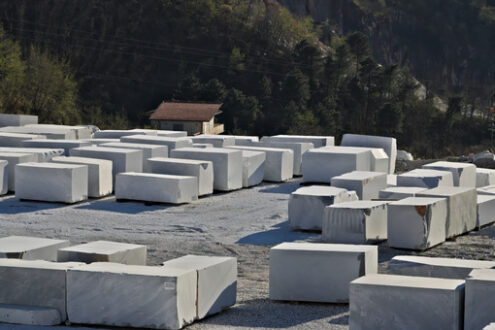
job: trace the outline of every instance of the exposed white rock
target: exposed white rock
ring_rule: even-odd
[[[444,171],[450,171],[453,175],[453,180],[454,186],[467,187],[476,187],[477,175],[476,166],[472,164],[468,163],[467,163],[439,161],[421,166],[425,169],[428,169]]]
[[[76,139],[89,139],[92,137],[93,131],[92,127],[90,126],[79,125],[77,126],[62,125],[48,124],[30,124],[25,126],[27,128],[32,128],[36,130],[48,130],[52,129],[57,130],[67,130],[74,133]]]
[[[413,161],[414,159],[414,158],[411,153],[408,152],[404,150],[397,150],[397,160],[402,161]]]
[[[20,236],[9,236],[0,238],[0,258],[9,258],[29,260],[36,260],[57,261],[57,253],[58,249],[69,246],[69,241],[65,240],[50,239],[44,238]]]
[[[29,134],[13,133],[0,132],[0,146],[3,147],[22,147],[24,142],[26,141],[33,140],[46,139],[46,136],[40,135]]]
[[[379,192],[387,187],[387,174],[385,173],[362,171],[355,171],[347,173],[338,176],[334,176],[331,180],[331,185],[335,187],[356,191],[356,192],[360,200],[369,200],[379,198]]]
[[[495,185],[495,170],[491,169],[480,168],[476,168],[476,187],[483,187],[493,185]]]
[[[417,193],[419,193],[427,190],[427,188],[417,187],[402,187],[396,186],[398,187],[389,187],[380,191],[379,194],[379,198],[381,199],[394,200],[399,200],[410,197],[415,197]]]
[[[387,177],[387,187],[396,187],[397,185],[397,175],[393,174],[388,174]]]
[[[143,172],[150,172],[148,164],[148,159],[155,157],[168,157],[168,147],[166,146],[150,144],[131,143],[115,142],[103,144],[102,143],[101,147],[119,148],[139,150],[143,151]]]
[[[36,162],[37,158],[35,154],[25,153],[1,152],[0,153],[0,160],[4,160],[8,162],[7,168],[8,176],[8,191],[15,191],[15,166],[21,163]]]
[[[481,329],[488,324],[495,321],[494,312],[494,302],[493,298],[495,295],[495,270],[491,269],[476,269],[471,272],[466,280],[465,289],[465,298],[464,302],[465,306],[464,313],[464,329]]]
[[[453,176],[451,172],[447,171],[443,171],[424,169],[417,169],[401,174],[397,176],[397,186],[406,186],[423,187],[429,189],[444,186],[453,186]]]
[[[59,249],[58,251],[57,258],[58,262],[66,262],[70,261],[87,263],[98,262],[108,262],[135,265],[146,265],[146,260],[147,250],[146,246],[142,245],[124,243],[107,241],[94,241],[88,243],[76,245]]]
[[[300,142],[313,143],[314,147],[317,148],[328,146],[334,146],[334,137],[330,136],[312,136],[290,135],[274,135],[276,136],[262,137],[261,142]]]

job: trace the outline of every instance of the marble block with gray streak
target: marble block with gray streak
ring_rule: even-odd
[[[57,258],[58,262],[63,262],[72,261],[88,263],[97,262],[108,262],[135,265],[146,265],[146,260],[147,250],[146,246],[133,244],[108,241],[94,241],[88,243],[62,248],[58,250]]]
[[[7,237],[0,238],[0,258],[10,258],[28,260],[36,260],[57,261],[57,253],[58,249],[66,247],[70,245],[69,241],[63,240],[43,238],[22,236],[9,236]]]
[[[453,175],[453,180],[454,186],[461,187],[469,187],[473,188],[476,187],[477,178],[476,165],[469,163],[453,162],[441,161],[428,164],[422,166],[423,169],[430,169],[444,171],[450,171]]]
[[[468,330],[475,329],[481,329],[488,324],[495,321],[495,301],[493,298],[495,295],[495,270],[491,269],[474,269],[469,275],[466,280],[465,293],[464,325],[464,329]]]
[[[349,190],[356,191],[356,192],[360,200],[366,200],[377,199],[379,196],[379,192],[387,187],[387,174],[385,173],[362,171],[354,171],[331,178],[331,185],[335,187],[342,188]]]
[[[120,139],[121,137],[135,135],[157,135],[147,131],[141,130],[101,130],[99,131],[98,131],[93,134],[93,138],[98,139]]]

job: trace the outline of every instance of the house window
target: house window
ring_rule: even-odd
[[[183,131],[184,129],[184,125],[182,124],[173,124],[173,130],[176,131]]]

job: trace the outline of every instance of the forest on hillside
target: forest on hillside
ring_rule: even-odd
[[[419,95],[415,74],[404,62],[381,64],[376,60],[367,35],[359,30],[339,35],[329,22],[316,22],[308,17],[297,17],[276,1],[246,0],[61,0],[17,1],[0,0],[0,20],[4,27],[0,39],[0,112],[37,113],[42,121],[68,124],[85,123],[98,125],[102,128],[149,125],[148,115],[163,100],[222,102],[222,119],[228,133],[257,135],[296,134],[340,135],[347,132],[396,136],[401,147],[421,156],[435,156],[461,152],[471,146],[481,146],[489,141],[488,121],[482,116],[475,116],[469,99],[459,89],[448,94],[448,111],[442,112],[435,108],[431,93]],[[35,68],[45,68],[43,72],[33,75],[33,61],[43,62]]]

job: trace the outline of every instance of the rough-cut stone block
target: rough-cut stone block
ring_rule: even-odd
[[[105,241],[95,241],[87,243],[63,248],[58,250],[57,258],[58,262],[65,262],[69,261],[89,263],[96,262],[108,262],[135,265],[146,265],[147,248],[143,245],[130,244],[117,242]]]
[[[381,201],[353,201],[335,204],[326,207],[324,213],[322,223],[322,238],[323,242],[354,244],[360,244],[376,242],[387,239],[387,202]]]
[[[7,168],[8,176],[8,191],[15,191],[15,165],[22,163],[35,162],[36,158],[35,154],[25,153],[18,153],[0,152],[0,160],[4,160],[8,162]]]
[[[92,145],[96,145],[98,146],[103,144],[116,142],[120,142],[120,139],[100,138],[93,138],[88,140]]]
[[[182,137],[175,138],[173,137],[153,136],[137,135],[132,136],[125,136],[121,138],[121,142],[132,143],[150,144],[168,146],[169,156],[171,151],[175,149],[192,147],[192,141],[190,138]]]
[[[26,153],[34,155],[34,162],[46,162],[50,161],[53,157],[60,156],[64,154],[64,149],[57,149],[35,148],[31,148],[9,147],[0,147],[0,153],[6,152],[11,153]]]
[[[477,193],[475,188],[457,187],[437,187],[439,188],[430,189],[417,194],[418,197],[423,197],[446,198],[447,202],[447,218],[446,237],[449,238],[465,233],[472,230],[476,227],[477,217]]]
[[[115,191],[115,195],[116,199],[129,200],[137,200],[139,201],[178,204],[187,203],[198,199],[198,186],[196,177],[147,173],[135,173],[129,172],[118,174],[116,178]]]
[[[349,283],[359,277],[377,272],[378,264],[378,251],[376,246],[331,244],[305,243],[282,243],[270,249],[270,267],[269,282],[270,300],[346,303],[349,299]]]
[[[67,305],[68,319],[72,323],[159,329],[179,329],[196,319],[197,275],[196,271],[158,267],[127,265],[112,263],[93,263],[71,269],[67,273]]]
[[[479,187],[484,187],[492,185],[495,185],[495,170],[491,169],[480,168],[476,168],[476,187],[481,188]]]
[[[482,329],[483,327],[491,322],[495,322],[495,316],[494,312],[495,308],[495,301],[493,298],[495,295],[495,270],[491,269],[474,269],[469,275],[466,280],[465,291],[464,329],[468,330],[475,329]]]
[[[142,135],[152,135],[154,134],[145,131],[127,130],[101,130],[99,131],[98,131],[93,134],[93,138],[98,139],[120,139],[120,138],[125,136]]]
[[[0,132],[0,146],[3,147],[22,147],[24,142],[31,140],[47,139],[46,138],[46,136],[40,135],[26,134],[16,133],[12,133]]]
[[[380,191],[379,194],[378,198],[380,199],[395,200],[399,200],[404,199],[410,197],[415,197],[417,193],[423,192],[427,190],[427,188],[417,187],[402,187],[396,186],[398,187],[389,187]]]
[[[395,138],[378,136],[361,135],[351,134],[343,134],[341,145],[344,146],[365,147],[374,148],[380,148],[384,150],[388,157],[389,164],[388,169],[388,173],[393,174],[395,171],[395,166],[397,155],[397,143]]]
[[[34,115],[9,114],[0,114],[0,127],[11,126],[22,126],[30,124],[37,124],[38,122],[38,116]]]
[[[433,277],[465,280],[473,269],[490,269],[495,268],[495,261],[469,260],[464,259],[446,258],[415,256],[396,256],[390,260],[387,269],[387,273],[392,274],[414,276]]]
[[[235,146],[231,147],[226,147],[229,148],[239,150],[260,151],[266,154],[264,170],[264,180],[274,182],[285,182],[293,177],[293,160],[294,158],[292,150],[288,149],[274,148],[261,147],[249,146]]]
[[[354,171],[342,175],[333,177],[331,180],[331,186],[357,191],[356,192],[360,200],[369,200],[378,198],[379,192],[387,187],[387,174],[385,173],[361,171]]]
[[[54,326],[62,323],[60,313],[57,309],[53,308],[31,306],[9,305],[0,304],[0,323],[17,324],[35,326]]]
[[[328,186],[323,186],[313,185],[299,188],[290,195],[288,206],[289,226],[296,229],[309,230],[322,230],[322,223],[325,207],[337,203],[349,201],[349,195],[347,190]]]
[[[9,190],[9,181],[8,166],[8,161],[4,160],[0,160],[0,195],[2,195],[6,194]]]
[[[186,256],[167,261],[163,263],[164,268],[187,270],[192,270],[197,272],[197,277],[198,281],[197,286],[197,312],[198,310],[197,318],[201,319],[209,315],[215,314],[235,304],[236,300],[237,274],[237,259],[232,257],[201,256],[191,255]]]
[[[88,197],[99,198],[111,194],[113,190],[112,175],[112,161],[108,160],[94,158],[90,158],[70,156],[71,157],[54,157],[51,162],[65,164],[73,164],[86,165],[88,168]]]
[[[430,189],[438,187],[447,186],[453,186],[453,176],[451,172],[447,171],[443,171],[422,169],[417,169],[401,174],[397,176],[397,186],[407,186],[422,187]]]
[[[84,165],[51,163],[24,163],[16,165],[15,174],[15,181],[16,197],[22,200],[31,200],[53,202],[74,203],[88,199],[88,167]]]
[[[313,143],[314,147],[317,148],[328,146],[334,146],[334,137],[330,136],[309,136],[287,135],[275,135],[277,136],[262,137],[261,142],[298,142]]]
[[[69,129],[62,127],[45,127],[42,125],[38,125],[34,126],[22,126],[18,127],[12,126],[0,128],[0,132],[16,133],[27,134],[31,134],[42,135],[49,139],[53,139],[70,140],[77,139],[77,134],[75,130]]]
[[[153,173],[174,175],[191,176],[196,177],[198,188],[198,195],[201,196],[211,194],[213,193],[213,181],[214,183],[213,164],[211,161],[197,160],[173,158],[151,158],[148,160],[149,168],[149,172]]]
[[[0,258],[9,258],[29,260],[36,260],[57,261],[57,253],[58,249],[69,246],[69,241],[43,238],[20,236],[10,236],[6,237],[0,238]]]
[[[453,175],[453,180],[454,186],[467,187],[476,187],[477,176],[476,171],[476,165],[468,163],[453,162],[440,161],[428,164],[422,166],[423,169],[429,169],[443,171],[450,171]]]
[[[229,191],[242,188],[242,174],[243,170],[242,157],[242,152],[239,150],[220,148],[206,148],[202,149],[198,148],[180,148],[172,151],[170,155],[173,158],[178,158],[202,160],[210,161],[213,163],[214,179],[214,189],[221,191]]]
[[[78,263],[58,263],[40,260],[28,260],[0,259],[0,304],[43,307],[56,309],[60,316],[61,321],[67,320],[66,305],[66,277],[67,269],[81,265]]]
[[[463,320],[464,280],[446,279],[423,277],[377,274],[362,277],[350,283],[350,309],[349,328],[355,330],[407,329],[412,330],[435,329],[449,329],[462,330]]]
[[[64,140],[42,139],[37,140],[27,140],[23,142],[23,147],[32,148],[45,148],[64,149],[64,155],[69,155],[70,149],[87,146],[90,146],[92,143],[87,140]]]
[[[116,143],[108,143],[100,145],[103,147],[118,148],[140,150],[143,152],[143,172],[151,172],[148,164],[148,159],[155,157],[168,157],[168,147],[159,145],[150,144],[130,143],[126,143],[118,142]]]
[[[432,247],[445,241],[446,237],[448,206],[445,198],[427,198],[411,197],[399,201],[393,202],[388,204],[388,240],[387,244],[391,247],[404,249],[423,250]]]
[[[234,142],[235,145],[244,145],[244,142],[247,141],[255,142],[259,142],[259,137],[257,136],[233,136],[235,141]]]
[[[477,218],[476,227],[480,227],[495,222],[495,196],[485,195],[477,195]]]
[[[258,185],[263,181],[265,168],[266,157],[266,153],[261,151],[242,150],[242,164],[243,162],[242,177],[243,187],[250,187]]]
[[[235,139],[233,136],[223,135],[214,135],[202,134],[195,136],[191,137],[193,141],[193,143],[208,143],[213,144],[214,147],[221,148],[235,145]]]

